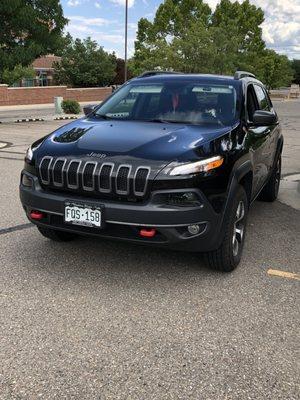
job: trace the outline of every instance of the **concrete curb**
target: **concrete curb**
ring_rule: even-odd
[[[84,115],[79,114],[81,115],[74,116],[76,115],[68,116],[53,116],[53,115],[38,117],[27,117],[15,119],[16,118],[6,119],[0,120],[0,124],[24,123],[35,122],[43,122],[60,121],[67,120],[65,121],[72,120],[76,120],[83,117]]]
[[[30,122],[46,121],[42,118],[24,118],[20,119],[14,120],[15,123]]]
[[[80,117],[74,116],[63,116],[61,117],[54,117],[53,120],[68,120],[77,119]]]

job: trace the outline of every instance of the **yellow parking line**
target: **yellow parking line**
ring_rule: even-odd
[[[276,276],[284,278],[299,280],[300,280],[300,275],[296,273],[286,272],[288,271],[283,271],[272,269],[268,269],[267,274],[272,276]]]

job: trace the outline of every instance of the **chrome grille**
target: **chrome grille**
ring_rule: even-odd
[[[80,161],[71,161],[68,166],[67,171],[67,187],[68,187],[72,189],[78,189],[79,187],[79,174],[78,174],[81,163]]]
[[[101,193],[114,196],[130,196],[141,197],[145,196],[147,189],[147,185],[151,171],[150,167],[142,166],[135,168],[128,164],[123,164],[117,165],[113,163],[100,163],[92,161],[82,161],[75,159],[69,160],[65,158],[54,158],[46,155],[41,161],[39,165],[39,176],[41,184],[45,186],[68,191],[89,192],[100,195]]]
[[[106,193],[110,193],[112,189],[112,182],[111,184],[112,177],[112,173],[114,165],[115,164],[109,163],[105,163],[103,164],[102,164],[99,175],[99,188],[100,192]]]
[[[52,159],[52,157],[46,156],[41,161],[39,168],[39,170],[41,181],[44,184],[50,184],[50,166]]]
[[[150,168],[148,167],[138,167],[136,171],[134,181],[134,191],[135,195],[139,196],[143,196],[145,194],[147,181],[150,173]]]
[[[54,186],[61,187],[63,186],[64,180],[64,167],[66,163],[66,159],[64,159],[58,158],[54,163],[52,169],[52,178]]]
[[[131,166],[127,165],[120,165],[117,171],[116,178],[116,193],[119,194],[128,194],[129,192],[129,179],[131,168]]]
[[[97,164],[96,162],[86,162],[83,168],[82,175],[82,185],[84,190],[90,191],[94,191],[95,189],[95,182],[94,175]]]

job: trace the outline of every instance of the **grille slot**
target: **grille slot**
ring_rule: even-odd
[[[87,162],[84,167],[82,173],[82,185],[84,189],[85,190],[89,191],[93,191],[95,188],[95,184],[94,175],[97,164],[96,162]]]
[[[43,184],[50,184],[50,167],[49,169],[52,159],[52,157],[47,156],[42,159],[39,167],[40,177]]]
[[[131,169],[131,165],[120,165],[117,172],[116,177],[116,193],[119,194],[128,194],[129,192],[129,177]]]
[[[67,186],[72,189],[78,189],[79,187],[79,180],[78,173],[81,163],[81,161],[71,161],[67,169]]]
[[[67,191],[74,190],[81,195],[90,191],[89,195],[99,197],[101,193],[106,194],[105,198],[114,198],[122,196],[130,196],[126,199],[132,202],[132,195],[142,198],[146,193],[148,180],[150,173],[150,167],[142,166],[135,168],[128,164],[122,164],[116,167],[114,163],[106,162],[102,163],[94,161],[86,161],[75,159],[68,160],[67,158],[45,156],[41,161],[39,165],[39,177],[41,184],[50,188],[58,189]]]
[[[145,194],[147,187],[147,183],[150,172],[150,168],[148,167],[139,167],[136,171],[134,181],[134,194],[139,196],[143,196]]]
[[[64,175],[63,177],[64,170],[64,166],[66,162],[66,159],[61,159],[57,158],[52,168],[52,175],[53,183],[55,186],[62,187],[64,182]]]
[[[100,192],[106,193],[110,193],[112,189],[111,181],[111,177],[113,169],[114,164],[110,163],[105,163],[103,164],[102,164],[99,175],[99,188]]]

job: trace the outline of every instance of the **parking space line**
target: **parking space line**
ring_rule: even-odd
[[[11,160],[24,161],[24,156],[23,158],[9,157],[0,156],[0,159]]]
[[[0,229],[0,235],[1,235],[13,232],[30,228],[35,226],[31,223],[25,223],[27,224],[22,224],[6,228]]]
[[[268,269],[267,274],[271,276],[275,276],[285,278],[297,280],[300,280],[300,274],[284,271],[272,269]]]
[[[0,150],[1,154],[3,153],[12,154],[16,154],[25,155],[25,151],[23,152],[18,152],[6,150]]]

